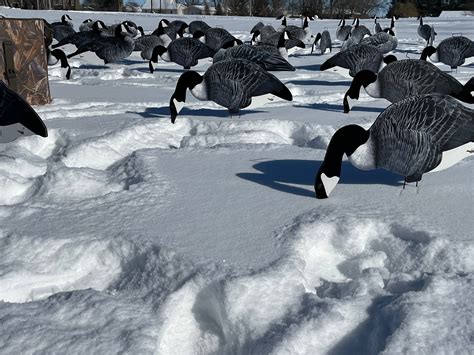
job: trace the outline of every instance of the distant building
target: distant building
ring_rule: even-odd
[[[183,10],[183,14],[190,15],[206,15],[205,5],[192,5],[188,7],[187,7]],[[216,11],[215,7],[209,7],[209,15],[213,15],[217,12]]]
[[[146,0],[145,4],[142,7],[142,11],[147,12],[153,12],[171,14],[179,14],[179,9],[183,7],[183,5],[179,4],[177,4],[175,0]]]

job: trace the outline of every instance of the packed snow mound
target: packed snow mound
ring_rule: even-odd
[[[298,218],[277,236],[277,242],[287,250],[284,256],[268,267],[247,274],[235,275],[227,266],[223,269],[217,265],[191,263],[176,253],[156,246],[138,247],[129,240],[114,244],[98,242],[82,246],[79,239],[74,246],[59,240],[40,245],[50,251],[44,256],[56,261],[45,270],[40,268],[45,264],[31,255],[23,255],[20,259],[31,275],[30,285],[40,281],[50,286],[16,293],[18,300],[27,301],[48,293],[50,289],[63,290],[81,286],[109,290],[105,293],[88,290],[59,293],[41,301],[29,302],[27,320],[18,304],[4,304],[0,309],[0,314],[10,313],[4,335],[28,324],[28,339],[16,337],[4,348],[7,352],[24,351],[37,342],[40,349],[50,343],[58,351],[69,349],[73,338],[78,351],[100,351],[106,344],[116,351],[153,351],[159,353],[270,353],[321,354],[393,352],[444,348],[447,352],[462,352],[469,347],[468,323],[472,325],[473,313],[467,310],[469,301],[463,295],[472,293],[473,249],[468,243],[447,241],[434,231],[420,230],[375,216],[368,217],[353,211],[342,223],[327,213],[311,211]],[[2,260],[13,261],[12,236],[2,236]],[[99,343],[85,336],[106,322],[108,326]],[[102,279],[91,278],[90,270],[99,268]],[[69,253],[74,253],[75,264],[66,264]],[[48,272],[49,282],[39,275]],[[436,333],[437,337],[427,336],[426,332]],[[119,335],[128,332],[127,338]]]

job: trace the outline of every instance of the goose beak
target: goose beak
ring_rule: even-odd
[[[314,187],[315,189],[316,198],[319,199],[324,199],[328,198],[330,194],[337,184],[340,178],[338,176],[328,177],[327,177],[325,173],[320,173],[322,174],[318,174]]]
[[[182,102],[178,101],[175,97],[174,95],[173,95],[170,100],[170,104],[171,122],[174,124],[177,117],[179,113],[182,109],[184,106],[184,101]]]

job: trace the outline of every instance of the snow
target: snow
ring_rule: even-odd
[[[343,125],[355,123],[367,128],[389,103],[362,93],[350,114],[342,114],[342,99],[351,81],[346,71],[338,69],[321,72],[318,66],[331,55],[310,55],[310,46],[289,58],[297,72],[275,72],[294,94],[293,102],[265,100],[241,112],[240,117],[229,118],[226,108],[189,97],[174,125],[170,123],[168,104],[182,68],[160,60],[153,75],[137,53],[122,62],[105,66],[93,55],[86,54],[71,61],[72,79],[66,81],[64,68],[49,68],[53,103],[35,108],[48,127],[49,138],[28,137],[0,146],[0,301],[0,354],[37,353],[226,354],[317,354],[472,353],[474,245],[472,241],[474,189],[472,184],[474,160],[472,155],[445,170],[424,175],[419,188],[411,184],[402,190],[403,178],[385,171],[360,171],[344,160],[340,182],[326,201],[314,198],[313,181],[333,132]],[[399,46],[396,56],[418,58],[424,45],[418,38],[416,19],[402,19],[396,23]],[[90,16],[113,24],[127,17],[151,32],[158,24],[159,14],[70,12],[76,26]],[[249,31],[258,20],[279,26],[275,19],[204,17],[211,24],[225,27],[242,40],[250,39]],[[458,31],[472,38],[474,34],[469,18],[432,19],[440,41]],[[0,9],[8,17],[43,17],[54,22],[63,12]],[[338,21],[325,20],[310,22],[314,34],[327,27],[333,36]],[[474,67],[467,63],[452,74],[464,84],[474,74]],[[195,69],[203,73],[210,61],[203,59]],[[189,21],[203,17],[169,16]]]

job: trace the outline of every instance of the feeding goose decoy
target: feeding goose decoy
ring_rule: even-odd
[[[280,50],[281,55],[286,59],[288,59],[288,51],[293,51],[299,48],[305,48],[305,44],[300,40],[292,38],[289,32],[290,31],[276,32],[269,36],[262,37],[260,30],[256,30],[253,35],[252,42],[254,42],[258,45],[262,45],[264,44],[273,46],[281,49],[282,39],[284,39],[284,45],[287,51]]]
[[[30,104],[15,92],[9,88],[4,82],[0,80],[0,143],[7,143],[15,140],[18,138],[33,135],[38,135],[42,137],[48,137],[48,132],[46,126]]]
[[[330,53],[332,50],[332,46],[331,39],[329,31],[325,30],[321,33],[317,33],[316,37],[311,50],[311,54],[312,54],[314,49],[318,44],[319,42],[319,47],[322,55],[323,54]]]
[[[323,71],[338,66],[349,70],[350,76],[354,77],[359,72],[363,70],[369,70],[375,73],[379,72],[386,65],[391,63],[397,60],[395,56],[391,55],[384,58],[383,55],[376,47],[368,45],[357,45],[349,49],[337,53],[327,60],[320,66],[320,70]]]
[[[242,58],[253,62],[259,65],[264,69],[268,71],[295,71],[294,67],[278,53],[276,54],[257,49],[259,47],[243,44],[242,45],[220,50],[214,55],[213,60],[214,63],[224,60],[235,58]]]
[[[186,90],[189,89],[193,95],[200,100],[210,100],[228,109],[230,114],[237,114],[240,109],[247,107],[252,103],[252,97],[268,94],[272,94],[285,100],[291,101],[293,97],[291,93],[285,85],[277,78],[263,69],[258,64],[242,59],[232,59],[218,62],[210,66],[202,76],[194,71],[188,71],[182,74],[177,83],[175,91],[170,100],[171,123],[174,123],[179,111],[186,99]]]
[[[193,36],[195,32],[200,31],[204,33],[209,29],[212,27],[203,21],[197,20],[190,22],[188,28],[184,31],[189,33]]]
[[[279,55],[287,61],[288,61],[288,51],[287,46],[292,49],[295,47],[301,48],[305,48],[304,42],[297,40],[293,39],[289,39],[288,32],[282,32],[279,36],[279,40],[277,46],[260,42],[257,42],[253,47],[258,50],[276,55]]]
[[[92,30],[90,31],[77,32],[72,35],[65,38],[52,46],[52,48],[57,48],[63,46],[67,44],[72,44],[78,48],[84,47],[90,44],[99,38],[104,37],[103,30],[106,26],[103,22],[99,20],[94,22],[92,26]]]
[[[353,27],[349,25],[345,25],[345,20],[343,17],[339,23],[338,27],[336,31],[336,37],[338,40],[343,42],[347,40],[351,34],[352,28]]]
[[[359,24],[359,18],[355,18],[352,25],[353,25],[351,33],[351,37],[350,37],[355,44],[357,44],[366,36],[371,36],[371,34],[368,28],[364,26]]]
[[[293,25],[285,25],[285,27],[280,31],[288,31],[289,33],[290,38],[292,38],[305,42],[310,36],[311,38],[311,31],[309,25],[309,18],[305,17],[303,21],[303,25],[304,26],[300,27]],[[285,19],[285,24],[286,22],[286,16]]]
[[[115,37],[103,36],[98,36],[91,42],[83,46],[78,48],[76,52],[68,55],[69,58],[88,51],[94,52],[98,57],[104,61],[104,64],[115,62],[128,57],[132,52],[135,46],[134,41],[131,36],[133,33],[126,24],[123,23],[115,28]]]
[[[163,33],[167,34],[171,39],[172,40],[176,39],[178,37],[178,33],[177,32],[174,26],[170,25],[169,21],[165,19],[162,19],[159,23],[158,28],[155,29],[152,33],[152,35],[160,35]],[[179,36],[180,37],[182,37],[182,32]]]
[[[419,18],[420,22],[417,31],[419,36],[426,41],[426,45],[433,45],[434,39],[437,34],[434,29],[434,27],[426,24],[423,24],[423,18],[421,15]]]
[[[174,20],[169,23],[170,26],[174,27],[176,32],[179,37],[183,37],[183,35],[188,27],[188,25],[186,22],[179,20]]]
[[[153,63],[158,63],[158,55],[165,61],[170,61],[182,66],[184,69],[188,69],[198,64],[198,60],[210,57],[213,57],[216,52],[214,50],[198,40],[192,37],[185,37],[181,38],[178,38],[173,41],[166,47],[159,45],[154,48],[149,64],[150,72],[154,73]]]
[[[170,37],[164,32],[164,28],[160,26],[160,30],[154,34],[147,35],[143,35],[135,40],[134,51],[140,51],[142,59],[146,60],[150,60],[152,57],[154,48],[158,46],[168,47],[168,46],[172,41]]]
[[[341,176],[341,166],[343,155],[347,156],[352,165],[361,170],[370,170],[380,168],[390,171],[405,177],[405,182],[418,182],[426,172],[442,170],[451,166],[461,159],[471,154],[465,145],[471,145],[474,140],[474,110],[467,108],[450,96],[439,94],[428,94],[430,95],[413,96],[391,105],[380,114],[371,127],[367,130],[357,125],[350,125],[340,128],[333,136],[327,148],[324,160],[315,178],[315,192],[318,199],[327,198],[338,182]]]
[[[434,62],[441,62],[451,67],[452,70],[464,64],[466,58],[474,57],[474,42],[468,38],[463,36],[454,36],[445,39],[440,42],[436,48],[432,46],[428,46],[424,49],[420,58],[421,60],[425,60],[428,58]]]
[[[358,99],[360,90],[362,86],[371,97],[380,98],[384,98],[391,102],[398,102],[410,96],[434,93],[438,93],[450,95],[466,103],[474,103],[474,97],[470,94],[474,89],[474,78],[472,78],[464,85],[450,75],[442,71],[434,65],[426,61],[414,59],[409,59],[405,60],[395,61],[385,67],[377,74],[369,70],[365,70],[358,72],[354,78],[350,87],[344,97],[344,112],[347,113],[350,109],[347,97],[354,99]]]
[[[222,48],[230,48],[230,47],[242,44],[242,41],[236,38],[226,30],[222,28],[210,28],[204,33],[200,31],[194,32],[193,37],[199,40],[215,51],[217,51]]]
[[[384,32],[379,32],[369,37],[363,38],[360,42],[361,45],[371,45],[377,47],[382,54],[388,53],[396,48],[398,44],[398,41],[396,37],[388,33]]]

